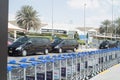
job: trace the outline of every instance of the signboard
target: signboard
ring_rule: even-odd
[[[67,68],[67,74],[70,75],[71,75],[72,71],[72,67],[70,66],[68,67]]]
[[[59,79],[60,77],[60,71],[57,69],[55,69],[54,72],[54,79]]]
[[[53,80],[53,71],[47,71],[47,80]]]
[[[80,69],[80,63],[78,63],[77,66],[77,70],[79,73]]]
[[[76,71],[75,70],[75,66],[72,66],[72,72],[75,73]]]
[[[63,67],[61,69],[61,75],[62,77],[66,77],[66,69],[67,68]]]
[[[26,80],[35,80],[35,77],[33,76],[26,76]]]
[[[37,73],[37,80],[45,80],[45,74],[43,73]],[[30,78],[30,80],[31,80],[31,79]]]
[[[89,62],[85,61],[85,68],[88,68],[88,63]]]
[[[81,63],[81,69],[84,69],[84,63]]]

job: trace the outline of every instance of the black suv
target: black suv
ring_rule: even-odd
[[[99,49],[105,49],[109,48],[110,44],[110,42],[106,40],[104,41],[100,44]]]
[[[21,37],[17,39],[14,43],[8,46],[8,54],[11,55],[20,55],[25,56],[31,54],[35,54],[37,52],[44,52],[44,54],[47,54],[51,49],[50,43],[51,45],[51,43],[49,39],[47,38],[37,37],[33,37],[23,36],[25,37]]]
[[[67,50],[71,50],[76,51],[74,50],[78,49],[79,44],[78,44],[77,40],[73,39],[58,39],[60,40],[56,40],[52,43],[51,47],[52,45],[52,50],[55,51],[59,51],[57,52],[61,53]]]
[[[99,49],[106,49],[111,48],[120,47],[120,42],[118,41],[114,42],[116,41],[111,41],[105,40],[107,41],[104,41],[100,44]]]

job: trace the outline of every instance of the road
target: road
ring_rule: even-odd
[[[89,80],[120,80],[120,64],[118,64],[102,72],[96,76]]]
[[[34,58],[38,58],[39,56],[43,56],[43,57],[47,55],[41,55],[43,54],[39,53],[35,55],[32,55],[24,57],[19,57],[21,56],[16,57],[8,56],[8,61],[13,60],[19,61],[20,60],[23,58],[27,58],[28,59],[34,57]],[[80,48],[77,50],[75,51],[78,52],[87,51],[96,50],[96,48],[91,48],[87,49],[83,48],[82,49]],[[59,53],[48,53],[50,54],[47,54],[51,56],[61,54]],[[71,53],[71,51],[66,52],[69,53]],[[63,54],[67,54],[65,53],[60,53]]]

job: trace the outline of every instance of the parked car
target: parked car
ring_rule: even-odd
[[[31,54],[35,54],[37,52],[44,52],[42,53],[47,54],[51,49],[50,43],[51,45],[51,43],[49,39],[47,38],[37,37],[33,37],[23,36],[25,37],[21,37],[16,40],[12,45],[8,46],[8,54],[11,55],[20,55],[25,56]]]
[[[117,48],[120,47],[120,41],[116,41],[116,46]]]
[[[7,44],[8,46],[12,44],[14,40],[13,38],[9,37],[8,36],[8,40]]]
[[[71,50],[76,51],[74,50],[78,49],[79,44],[78,44],[77,40],[73,39],[58,39],[60,40],[56,40],[51,44],[52,48],[53,51],[57,51],[57,52],[61,53],[67,50]]]
[[[105,49],[109,48],[110,43],[108,42],[110,41],[106,40],[104,41],[100,44],[99,49]]]
[[[120,45],[119,41],[114,42],[116,41],[110,41],[106,40],[104,41],[100,44],[99,49],[106,49],[111,48],[120,47]]]

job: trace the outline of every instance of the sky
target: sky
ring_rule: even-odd
[[[85,13],[85,25],[88,27],[99,27],[102,21],[106,20],[107,19],[112,20],[112,0],[14,0],[9,0],[9,21],[14,20],[15,20],[15,16],[17,11],[21,9],[21,7],[25,5],[29,5],[31,6],[37,11],[41,21],[47,23],[52,23],[52,1],[53,1],[53,23],[65,24],[69,24],[80,25],[81,27],[84,26],[84,4],[86,4]],[[116,18],[120,17],[120,0],[113,0],[113,20],[118,19]]]

